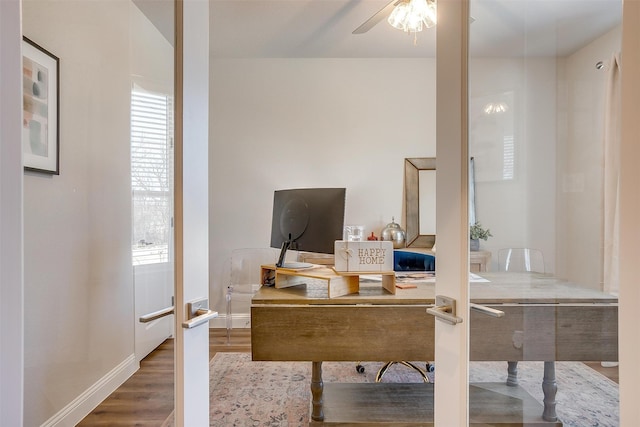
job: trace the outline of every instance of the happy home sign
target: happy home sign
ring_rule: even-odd
[[[393,270],[393,243],[389,241],[336,241],[334,246],[335,260],[335,270],[346,272],[384,272]]]

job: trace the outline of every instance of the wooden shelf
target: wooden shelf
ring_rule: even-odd
[[[306,284],[311,282],[320,283],[324,283],[327,288],[328,298],[332,298],[347,295],[358,293],[360,286],[360,276],[369,275],[376,275],[381,276],[381,287],[391,294],[396,295],[395,278],[395,274],[393,271],[385,272],[337,272],[332,268],[322,265],[315,265],[311,267],[295,269],[293,268],[276,268],[275,265],[262,265],[261,277],[272,277],[275,271],[275,280],[274,284],[275,288],[284,288]],[[263,284],[267,283],[263,280]]]
[[[433,426],[433,383],[324,383],[324,422],[311,421],[310,426],[347,425],[408,426]],[[510,387],[503,383],[478,383],[470,385],[469,425],[486,426],[546,426],[562,427],[562,421],[549,422],[543,421],[540,415],[543,410],[542,405],[520,387]]]

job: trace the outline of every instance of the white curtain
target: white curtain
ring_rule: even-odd
[[[605,98],[604,149],[604,285],[604,291],[617,295],[619,290],[619,187],[620,165],[620,141],[621,137],[620,116],[621,101],[620,96],[620,80],[621,66],[619,53],[614,53],[609,62],[607,84]]]

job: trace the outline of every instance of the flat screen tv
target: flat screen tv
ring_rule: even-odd
[[[299,263],[283,265],[287,249],[318,253],[333,254],[335,240],[341,240],[343,234],[346,188],[307,188],[300,189],[275,190],[274,194],[271,236],[271,247],[280,248],[281,252],[276,266],[295,268],[304,266]]]

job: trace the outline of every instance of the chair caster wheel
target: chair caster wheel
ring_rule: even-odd
[[[361,374],[365,372],[365,367],[359,364],[357,365],[356,366],[356,371]]]
[[[435,367],[434,365],[430,363],[426,363],[426,372],[433,372],[435,371]]]

